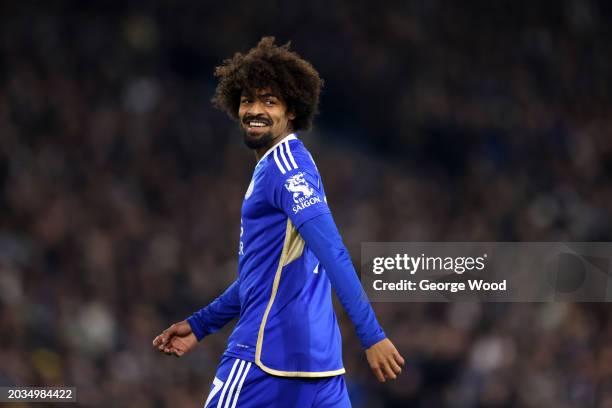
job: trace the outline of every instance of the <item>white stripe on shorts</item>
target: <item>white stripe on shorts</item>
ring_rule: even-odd
[[[219,391],[220,391],[224,384],[221,380],[216,377],[215,377],[213,381],[213,387],[208,396],[204,405],[204,408],[208,408],[207,407],[209,403]]]
[[[229,408],[230,403],[232,399],[232,395],[237,383],[241,376],[245,363],[246,362],[242,360],[239,367],[237,374],[235,375],[229,390],[226,401],[224,405],[224,408]]]
[[[241,379],[235,394],[233,403],[230,408],[236,408],[236,406],[239,396],[241,390],[246,377],[252,363],[248,362],[247,366]]]
[[[221,394],[218,401],[217,406],[217,408],[221,408],[222,406],[222,402],[232,378],[236,367],[239,361],[240,360],[236,359],[232,367],[229,375],[226,381]]]

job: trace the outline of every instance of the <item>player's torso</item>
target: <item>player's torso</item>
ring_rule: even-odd
[[[241,220],[240,241],[238,250],[239,262],[239,275],[241,279],[241,302],[243,310],[251,306],[250,302],[260,301],[260,292],[268,291],[278,264],[284,241],[287,217],[282,211],[273,207],[267,197],[266,181],[267,161],[261,161],[256,167],[243,201],[241,212]]]
[[[241,317],[229,341],[226,353],[253,361],[263,368],[268,364],[271,368],[286,372],[298,371],[319,372],[338,371],[341,366],[340,337],[331,301],[330,283],[317,258],[305,244],[292,224],[285,211],[300,211],[307,206],[308,194],[302,194],[299,188],[287,187],[295,191],[295,207],[283,210],[272,205],[270,179],[277,163],[269,156],[257,164],[244,198],[241,214],[240,244],[238,249],[240,285]],[[295,154],[310,157],[297,139],[291,144]],[[323,192],[319,179],[318,191]]]
[[[277,165],[271,155],[258,162],[244,197],[241,212],[241,222],[240,239],[238,251],[239,259],[239,274],[242,281],[243,291],[253,291],[261,285],[269,286],[277,270],[286,237],[288,216],[283,210],[271,204],[270,178]],[[296,212],[302,211],[309,204],[306,195],[302,194],[299,187],[294,188],[295,204],[290,210]],[[295,155],[307,155],[312,160],[310,155],[299,140],[292,140],[291,145]],[[315,256],[307,250],[302,255],[308,259],[308,267],[315,267],[318,262]],[[324,188],[319,178],[318,187],[324,198]],[[248,306],[248,300],[253,300],[253,296],[241,298],[247,302],[243,307]]]

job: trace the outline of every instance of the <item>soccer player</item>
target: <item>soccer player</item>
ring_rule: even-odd
[[[257,162],[242,205],[238,274],[236,281],[218,298],[183,321],[173,324],[154,339],[153,345],[166,354],[180,357],[195,347],[204,337],[217,331],[235,317],[239,318],[217,370],[205,408],[306,407],[350,407],[341,354],[341,337],[332,304],[331,287],[336,293],[354,325],[370,366],[378,380],[395,379],[405,361],[380,327],[358,279],[349,255],[336,228],[328,206],[321,178],[312,157],[294,132],[310,129],[323,82],[312,65],[290,50],[289,45],[276,46],[273,37],[265,37],[246,54],[237,53],[216,69],[215,74],[219,81],[213,103],[239,121],[247,146],[254,151]]]

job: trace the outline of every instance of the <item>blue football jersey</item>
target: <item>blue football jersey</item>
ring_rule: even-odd
[[[313,159],[301,141],[292,134],[268,151],[257,163],[242,206],[239,251],[239,288],[240,318],[229,340],[225,354],[254,362],[263,370],[273,375],[286,376],[319,377],[344,374],[341,352],[341,337],[332,303],[330,282],[323,267],[298,233],[298,228],[305,222],[329,211],[322,182]]]
[[[301,142],[292,133],[268,151],[257,164],[243,203],[240,236],[238,278],[225,292],[208,305],[186,318],[198,340],[217,331],[238,315],[239,320],[230,338],[224,355],[253,362],[267,374],[290,377],[326,377],[344,374],[341,356],[341,338],[331,299],[332,286],[354,326],[363,348],[367,349],[386,337],[375,316],[328,208],[322,183],[312,158]]]

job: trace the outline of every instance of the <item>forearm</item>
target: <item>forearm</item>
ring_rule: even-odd
[[[354,325],[358,336],[364,348],[368,348],[386,337],[376,318],[372,308],[358,278],[350,257],[330,214],[324,214],[305,222],[300,228],[299,231],[306,244],[315,254],[324,268],[339,299]]]
[[[208,305],[191,315],[187,320],[198,341],[202,340],[206,336],[219,330],[240,313],[240,307],[239,290],[240,282],[238,278],[224,293]]]

